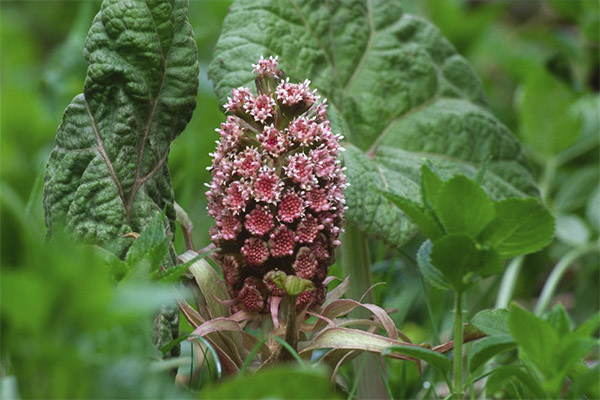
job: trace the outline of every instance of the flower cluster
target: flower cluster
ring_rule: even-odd
[[[212,177],[207,193],[209,214],[215,219],[216,225],[211,230],[211,239],[219,249],[217,256],[222,266],[225,280],[232,298],[238,300],[234,308],[267,314],[271,302],[276,303],[285,292],[272,281],[273,271],[313,281],[315,290],[302,292],[297,298],[297,308],[323,304],[326,289],[323,283],[333,259],[334,250],[340,243],[338,239],[345,209],[344,190],[347,185],[338,157],[341,150],[339,143],[341,136],[333,133],[326,117],[326,104],[310,87],[310,81],[291,83],[278,68],[278,57],[266,59],[261,57],[253,69],[256,76],[257,95],[244,87],[234,89],[225,106],[229,116],[217,131],[220,136],[210,169]]]

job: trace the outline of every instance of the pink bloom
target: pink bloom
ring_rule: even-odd
[[[244,245],[241,249],[241,252],[244,256],[246,260],[249,265],[255,267],[260,266],[266,262],[269,257],[269,251],[267,243],[260,239],[253,237],[245,240]]]
[[[277,157],[288,150],[289,144],[286,132],[282,132],[277,129],[271,124],[270,126],[266,126],[262,132],[257,137],[263,149],[267,151],[271,156]]]
[[[285,222],[292,222],[296,219],[301,217],[304,212],[304,202],[302,198],[296,194],[293,190],[288,190],[281,200],[279,204],[278,213],[278,220]]]
[[[272,56],[265,60],[261,54],[257,64],[252,64],[253,72],[260,77],[265,77],[267,76],[272,77],[277,74],[278,60],[278,56],[272,57]]]
[[[317,133],[318,126],[316,122],[312,120],[309,120],[303,117],[299,117],[290,122],[288,129],[290,135],[295,142],[304,145],[311,145],[314,141],[318,132]]]
[[[226,110],[229,112],[241,111],[244,105],[252,95],[249,89],[244,87],[240,87],[236,89],[232,89],[232,97],[228,97],[225,106]]]
[[[216,222],[217,226],[220,230],[222,238],[226,240],[235,240],[240,232],[242,227],[242,225],[238,217],[234,215],[228,215],[226,214],[219,217]]]
[[[310,188],[312,185],[317,183],[313,171],[314,166],[308,156],[302,153],[289,156],[287,166],[285,167],[285,173],[291,180],[300,185],[301,188]]]
[[[262,236],[269,232],[274,226],[273,217],[268,207],[263,205],[264,206],[258,206],[245,216],[245,227],[247,231],[254,235],[258,236]]]
[[[274,169],[264,166],[260,171],[254,183],[254,196],[256,200],[275,204],[279,199],[283,184]]]
[[[297,276],[306,279],[312,279],[318,266],[318,262],[311,250],[307,247],[301,247],[298,252],[295,260],[292,266],[295,271]]]
[[[254,277],[250,277],[245,279],[243,286],[238,295],[238,299],[245,310],[258,312],[263,309],[265,304],[265,300],[261,292],[265,290],[264,285],[261,281]]]
[[[312,243],[320,231],[324,229],[324,225],[320,224],[318,219],[314,217],[310,214],[307,214],[301,221],[298,225],[296,232],[296,240],[301,243]]]
[[[268,118],[272,118],[274,115],[275,102],[271,96],[265,95],[260,95],[258,96],[249,98],[247,102],[244,104],[244,108],[257,122],[264,123]]]
[[[255,176],[262,164],[261,156],[259,152],[254,148],[250,147],[245,149],[236,155],[233,164],[235,168],[237,174],[245,178],[250,178]]]
[[[247,184],[241,181],[233,181],[230,185],[226,190],[226,194],[222,202],[236,215],[245,210],[247,202],[250,199],[251,195],[249,188]]]
[[[295,241],[295,234],[288,228],[284,225],[280,225],[270,236],[269,246],[272,257],[283,257],[293,255],[296,242]]]

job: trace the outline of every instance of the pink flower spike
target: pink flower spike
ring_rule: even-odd
[[[241,111],[244,105],[252,96],[250,89],[245,87],[239,87],[235,89],[232,89],[232,97],[228,97],[225,106],[226,110],[229,112]]]
[[[271,55],[268,59],[264,59],[262,55],[261,55],[257,63],[258,64],[252,64],[253,71],[258,77],[271,76],[275,76],[277,72],[278,62],[278,56],[273,57]]]
[[[262,236],[269,232],[274,226],[273,216],[267,206],[261,205],[263,206],[258,206],[245,216],[245,227],[247,231],[254,235],[258,236]]]
[[[320,230],[324,230],[324,227],[316,218],[309,214],[307,214],[301,221],[298,226],[296,230],[296,238],[298,242],[303,243],[312,243],[318,234]]]
[[[262,94],[256,97],[251,97],[244,105],[244,109],[253,116],[254,120],[263,124],[268,118],[272,118],[274,115],[275,101],[270,96]]]
[[[285,132],[282,132],[275,128],[273,124],[269,125],[271,126],[266,126],[262,132],[257,137],[263,149],[273,156],[278,157],[283,153],[287,151],[289,146],[289,141]]]
[[[255,237],[250,238],[245,240],[244,244],[241,249],[241,252],[244,256],[248,264],[253,267],[258,267],[264,264],[269,257],[269,252],[268,248],[267,243],[262,240]]]
[[[299,196],[292,190],[288,190],[280,201],[278,211],[278,220],[289,223],[300,217],[304,214],[304,208],[305,208],[303,199]]]
[[[288,228],[284,225],[281,225],[270,235],[269,246],[272,257],[282,257],[289,256],[293,255],[296,242],[295,241],[295,234]]]
[[[254,196],[256,201],[260,201],[275,204],[279,199],[283,184],[274,169],[264,166],[263,165],[254,183]]]
[[[313,279],[318,263],[314,255],[311,250],[307,247],[301,247],[298,252],[295,261],[292,266],[295,271],[296,275],[301,278],[308,279]]]

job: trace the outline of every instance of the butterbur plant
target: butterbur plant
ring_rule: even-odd
[[[326,113],[326,105],[310,87],[310,82],[290,83],[278,66],[277,56],[266,59],[261,57],[252,67],[256,77],[256,95],[247,87],[234,88],[225,106],[228,117],[217,131],[220,136],[210,169],[212,178],[206,195],[209,201],[208,213],[217,222],[211,233],[211,240],[218,249],[216,258],[221,265],[230,296],[238,301],[231,308],[260,314],[271,313],[276,320],[283,295],[293,296],[299,310],[324,304],[326,288],[323,283],[334,258],[334,250],[340,243],[339,239],[345,210],[344,190],[346,186],[343,170],[338,159],[341,136],[332,132]],[[305,289],[297,293],[299,287]]]

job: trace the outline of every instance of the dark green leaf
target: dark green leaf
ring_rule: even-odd
[[[461,234],[449,234],[433,242],[431,254],[431,262],[433,266],[439,270],[452,285],[455,290],[461,291],[466,288],[465,281],[465,275],[476,270],[479,254],[475,241],[468,236]]]
[[[485,159],[492,158],[483,184],[494,198],[536,195],[535,185],[518,142],[511,132],[492,115],[483,100],[480,81],[471,67],[440,34],[438,30],[422,19],[403,12],[398,2],[357,0],[338,2],[273,0],[242,0],[233,2],[208,71],[222,105],[234,87],[252,85],[254,79],[250,66],[260,56],[279,55],[281,66],[292,81],[310,79],[322,95],[327,97],[333,127],[346,137],[344,161],[350,186],[346,192],[348,208],[347,217],[365,233],[378,236],[395,245],[401,245],[413,236],[415,229],[397,208],[385,199],[378,188],[415,201],[419,200],[419,171],[424,156],[445,172],[474,176]]]
[[[600,376],[600,365],[598,364],[591,368],[589,368],[582,362],[581,371],[572,378],[572,383],[569,387],[568,394],[568,398],[576,399],[581,398],[583,394],[586,394],[588,398],[600,398],[600,379],[597,378]]]
[[[432,240],[438,239],[444,233],[440,225],[435,218],[432,212],[413,201],[404,197],[399,196],[389,192],[383,194],[412,220],[423,235]]]
[[[490,336],[492,337],[487,337],[475,343],[470,353],[469,368],[471,373],[475,371],[493,357],[501,353],[512,349],[516,347],[516,344],[511,336]]]
[[[551,214],[534,198],[521,199],[511,198],[499,201],[495,204],[496,212],[496,217],[481,234],[480,240],[488,244],[498,251],[502,258],[506,258],[537,251],[551,242],[554,231],[554,220]]]
[[[64,226],[78,238],[109,248],[122,257],[133,241],[122,234],[143,231],[154,215],[166,208],[171,230],[174,222],[173,194],[167,164],[170,144],[182,131],[191,117],[198,85],[198,67],[196,46],[191,25],[187,22],[187,1],[132,1],[125,3],[115,0],[105,0],[87,36],[84,54],[88,67],[83,93],[78,95],[66,109],[56,135],[57,144],[47,165],[44,204],[47,225],[51,234],[58,228]]]
[[[422,274],[426,281],[431,285],[442,290],[451,290],[452,286],[440,271],[431,264],[431,257],[432,243],[430,240],[426,240],[420,247],[417,253],[417,263]]]
[[[316,370],[295,368],[288,366],[281,366],[267,369],[251,375],[246,375],[238,379],[233,379],[226,381],[215,387],[201,390],[201,398],[206,399],[297,399],[317,398],[321,399],[336,398],[333,392],[329,381],[325,375]]]
[[[494,203],[481,187],[471,180],[462,175],[458,175],[443,184],[436,197],[432,201],[435,212],[448,233],[459,233],[468,235],[474,238],[485,228],[488,223],[494,219],[495,213]]]
[[[477,313],[473,318],[471,322],[474,325],[479,329],[488,335],[493,336],[503,336],[510,335],[508,324],[508,318],[509,312],[505,309],[495,309],[493,310],[484,310]]]
[[[392,353],[397,353],[409,356],[426,362],[434,368],[440,371],[443,375],[447,375],[451,369],[451,363],[447,358],[440,354],[429,349],[418,346],[397,345],[386,348],[381,355]]]

